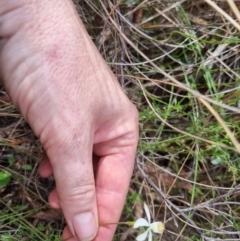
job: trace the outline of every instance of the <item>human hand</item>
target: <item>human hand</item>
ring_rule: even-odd
[[[48,177],[53,174],[56,181],[56,190],[53,190],[49,197],[50,205],[55,208],[61,208],[67,221],[67,226],[62,234],[64,239],[75,236],[68,240],[88,240],[105,241],[111,240],[115,229],[114,225],[98,226],[101,223],[110,223],[118,221],[124,204],[133,168],[138,136],[138,124],[137,111],[122,91],[115,78],[99,54],[79,19],[70,0],[0,0],[0,73],[7,91],[11,98],[40,140],[46,153],[40,165],[39,172],[44,177]],[[96,167],[93,172],[92,152],[99,157]]]

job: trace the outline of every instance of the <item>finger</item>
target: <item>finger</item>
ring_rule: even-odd
[[[61,208],[58,197],[57,190],[55,189],[53,189],[49,195],[48,200],[51,207],[55,209],[59,209]]]
[[[99,217],[99,221],[102,226],[100,226],[96,241],[105,240],[110,240],[114,233],[117,225],[105,225],[103,224],[118,222],[125,200],[132,173],[133,165],[133,160],[125,159],[125,157],[120,155],[110,155],[102,158],[99,164],[99,168],[97,174],[96,184],[97,192],[98,205]],[[112,170],[116,170],[113,174]],[[106,179],[105,177],[109,177]]]
[[[39,165],[38,171],[41,177],[47,178],[51,176],[52,174],[53,176],[53,172],[51,164],[49,160],[49,159],[46,154],[44,154]]]
[[[129,186],[130,181],[132,174],[135,160],[136,150],[138,139],[138,115],[133,107],[132,117],[127,120],[123,125],[119,125],[112,129],[108,127],[108,132],[104,131],[98,133],[95,137],[94,153],[99,156],[101,156],[97,169],[95,180],[96,180],[96,190],[98,203],[98,210],[100,227],[97,235],[94,241],[111,240],[116,229],[116,225],[105,225],[111,223],[117,223],[120,217],[125,201]],[[99,141],[105,139],[105,141]]]
[[[125,200],[127,194],[131,176],[134,164],[134,150],[131,156],[129,152],[129,156],[121,155],[112,155],[101,158],[100,162],[98,166],[96,181],[96,188],[98,204],[98,210],[100,227],[95,241],[111,240],[116,228],[116,225],[106,225],[104,224],[118,222]]]
[[[68,226],[66,226],[63,231],[62,237],[63,239],[63,241],[80,241],[74,237],[73,236]]]
[[[91,136],[91,131],[86,131],[84,136],[84,131],[78,132],[81,133],[81,137],[75,136],[73,139],[72,135],[67,139],[63,138],[64,140],[63,146],[58,146],[57,142],[49,149],[45,148],[50,159],[56,183],[57,194],[59,202],[69,228],[74,236],[80,240],[92,240],[97,232],[98,224],[98,220],[96,200],[95,185],[92,162],[92,139],[88,137]],[[54,201],[56,205],[56,195],[53,193],[50,199]]]

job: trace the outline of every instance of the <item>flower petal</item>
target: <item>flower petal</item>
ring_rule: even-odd
[[[140,218],[134,223],[133,228],[144,227],[144,226],[149,227],[150,225],[147,220],[143,218]]]
[[[151,221],[150,212],[148,207],[144,201],[144,209],[147,216],[148,221],[150,224]]]
[[[150,228],[153,232],[162,234],[165,228],[163,223],[161,222],[154,222],[150,224]]]
[[[145,232],[137,236],[136,240],[139,241],[144,241],[147,237],[148,234],[150,230],[151,229],[147,229]]]
[[[152,233],[150,229],[149,234],[148,241],[152,241]]]

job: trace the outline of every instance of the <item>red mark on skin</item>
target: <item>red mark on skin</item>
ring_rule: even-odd
[[[61,57],[61,47],[58,47],[61,45],[56,44],[52,46],[51,47],[50,49],[46,51],[46,57],[47,61],[51,63],[55,61],[60,59]]]

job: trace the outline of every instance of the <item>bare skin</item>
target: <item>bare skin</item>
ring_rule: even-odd
[[[0,0],[0,76],[10,97],[40,139],[46,153],[39,167],[39,172],[44,178],[54,175],[56,182],[56,189],[49,195],[49,203],[54,208],[61,208],[67,221],[67,226],[62,234],[64,239],[74,236],[68,241],[81,240],[111,241],[116,227],[113,225],[99,226],[99,224],[117,222],[124,204],[133,168],[138,136],[138,115],[135,108],[122,91],[114,76],[98,52],[84,28],[70,0]],[[94,176],[92,154],[98,155]]]

